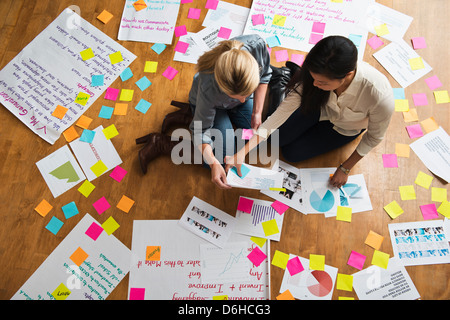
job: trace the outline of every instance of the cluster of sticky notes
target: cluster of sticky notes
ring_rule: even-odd
[[[316,22],[318,21],[314,22],[313,23],[311,33],[309,39],[309,43],[311,44],[315,44],[321,40],[324,36],[324,35],[326,24],[322,22]]]

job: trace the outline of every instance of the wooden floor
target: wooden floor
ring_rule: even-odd
[[[39,138],[5,108],[0,107],[0,222],[0,299],[10,299],[79,221],[83,214],[66,220],[60,207],[74,200],[80,211],[93,213],[92,200],[103,196],[117,202],[125,192],[137,202],[128,215],[114,207],[101,216],[93,215],[101,224],[112,214],[121,227],[113,234],[131,249],[133,219],[179,219],[193,195],[233,215],[240,195],[272,200],[257,191],[238,189],[223,192],[211,184],[209,171],[196,165],[173,165],[169,158],[159,158],[150,165],[146,177],[141,174],[137,160],[138,147],[133,140],[149,132],[160,130],[164,115],[175,109],[169,105],[171,100],[187,101],[195,65],[173,61],[173,45],[158,56],[150,49],[147,43],[118,41],[139,57],[130,65],[137,79],[143,76],[143,68],[145,60],[158,60],[160,71],[170,64],[181,72],[168,87],[159,74],[149,78],[153,85],[143,96],[153,103],[146,116],[131,111],[125,116],[104,120],[97,116],[104,101],[100,98],[84,113],[93,119],[92,127],[114,123],[120,133],[113,142],[121,157],[128,174],[120,184],[112,184],[106,175],[97,179],[97,187],[87,199],[74,188],[54,200],[35,163],[67,143],[62,136],[53,146]],[[401,201],[397,186],[413,184],[419,170],[430,173],[412,151],[410,158],[399,158],[399,169],[383,169],[381,157],[382,153],[394,153],[396,142],[410,144],[401,112],[395,113],[384,141],[362,160],[351,172],[364,174],[373,205],[373,211],[354,214],[350,224],[320,215],[304,215],[292,209],[286,211],[281,241],[271,243],[272,255],[275,250],[307,257],[311,254],[325,254],[327,264],[338,268],[340,273],[353,274],[356,270],[346,264],[350,251],[354,250],[368,256],[364,267],[369,267],[373,250],[363,242],[371,229],[385,237],[380,250],[393,255],[387,224],[423,220],[419,205],[430,203],[430,190],[416,187],[417,200]],[[116,40],[123,7],[123,0],[1,0],[0,5],[0,68],[4,67],[16,55],[69,5],[78,5],[82,17]],[[381,0],[377,1],[414,18],[404,38],[407,42],[413,37],[424,36],[429,47],[420,50],[420,55],[434,68],[427,76],[438,75],[446,90],[450,89],[449,20],[450,4],[449,0]],[[423,300],[437,299],[446,300],[450,298],[449,277],[449,264],[406,267]],[[412,93],[426,92],[429,105],[417,108],[420,121],[432,115],[446,131],[450,132],[449,104],[436,105],[432,93],[421,78],[406,89],[406,94],[412,105]],[[355,149],[356,142],[338,150],[294,165],[298,167],[320,167],[337,166]],[[188,31],[197,32],[202,29],[201,23],[207,11],[203,9],[200,20],[186,19],[190,7],[204,8],[206,0],[181,5],[177,25],[186,24]],[[284,270],[271,266],[271,295],[273,300],[278,294]],[[392,221],[382,208],[393,200],[397,200],[406,212]],[[56,237],[44,228],[53,214],[66,222]],[[50,200],[55,209],[44,218],[33,210],[42,199]],[[400,87],[372,56],[374,50],[367,46],[365,60],[388,76],[393,87]],[[107,299],[126,299],[128,284],[127,276]],[[110,11],[115,17],[105,26],[95,18],[104,9]],[[333,299],[344,296],[357,298],[356,293],[334,289]],[[431,186],[450,189],[448,185],[435,178]],[[251,0],[230,1],[250,8]],[[122,80],[117,79],[112,86],[122,88]],[[132,104],[140,100],[140,93],[136,92]],[[272,64],[279,66],[274,57],[272,52]]]

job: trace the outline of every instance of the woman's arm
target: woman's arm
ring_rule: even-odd
[[[205,143],[200,146],[204,161],[210,166],[211,170],[211,178],[212,182],[222,189],[229,189],[232,187],[227,184],[226,173],[222,165],[216,158],[214,155],[211,145]]]
[[[251,126],[253,130],[257,130],[258,129],[262,122],[262,113],[268,85],[267,83],[260,83],[255,92],[254,91],[253,111],[252,115]]]
[[[346,184],[348,177],[348,173],[346,173],[339,167],[338,167],[330,180],[330,184],[335,187],[339,188]],[[356,150],[355,150],[348,159],[341,164],[344,169],[351,170],[356,164],[359,161],[364,157],[360,155],[359,154]]]

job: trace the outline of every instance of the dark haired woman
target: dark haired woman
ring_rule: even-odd
[[[290,162],[299,162],[327,152],[342,146],[357,138],[361,133],[365,131],[356,149],[345,162],[339,165],[330,181],[331,185],[339,188],[347,182],[347,177],[353,166],[373,148],[382,141],[394,110],[394,100],[392,87],[385,76],[367,63],[357,61],[357,48],[349,39],[339,36],[329,36],[318,42],[307,55],[302,67],[293,77],[287,87],[289,91],[281,104],[263,123],[249,142],[233,156],[226,157],[226,172],[235,165],[238,173],[247,153],[268,137],[275,130],[279,130],[279,144],[284,158]]]

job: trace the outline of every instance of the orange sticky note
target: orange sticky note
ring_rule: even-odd
[[[70,257],[70,258],[77,266],[81,266],[82,263],[86,260],[89,255],[80,247],[78,247],[78,250],[77,248]]]
[[[124,103],[116,103],[115,106],[114,111],[114,115],[126,115],[127,113],[128,104]]]
[[[162,246],[147,246],[146,251],[146,260],[149,261],[160,261],[161,247]]]
[[[417,121],[419,120],[416,108],[411,108],[407,111],[404,111],[402,112],[403,116],[405,122],[412,122]]]
[[[395,153],[396,153],[398,157],[402,157],[409,158],[410,154],[410,146],[407,144],[396,143],[395,146]]]
[[[438,124],[433,117],[431,117],[429,118],[424,120],[420,122],[420,123],[426,132],[428,133],[435,130],[439,128],[439,126]]]
[[[384,239],[384,237],[378,234],[371,230],[366,238],[365,243],[366,244],[373,248],[377,250],[380,248],[382,243]]]
[[[133,205],[134,205],[135,201],[131,199],[124,195],[123,195],[120,201],[119,202],[116,207],[125,212],[128,213]]]
[[[35,209],[41,216],[45,217],[48,213],[53,207],[53,206],[48,203],[44,198]]]
[[[58,105],[57,106],[51,115],[59,119],[63,119],[64,116],[68,110],[69,109],[62,106]]]
[[[288,288],[287,290],[286,290],[275,298],[278,300],[295,300],[295,299],[289,290]]]
[[[93,119],[90,118],[84,115],[81,115],[79,119],[76,124],[77,126],[82,128],[84,129],[88,129],[89,126]]]
[[[105,10],[103,10],[96,18],[105,24],[109,22],[112,19],[113,15],[109,12]]]
[[[79,135],[74,126],[71,126],[63,132],[63,134],[67,142],[70,142],[79,137]]]
[[[136,11],[139,11],[143,9],[147,8],[147,7],[146,3],[142,0],[140,0],[136,1],[133,5],[134,6]]]

